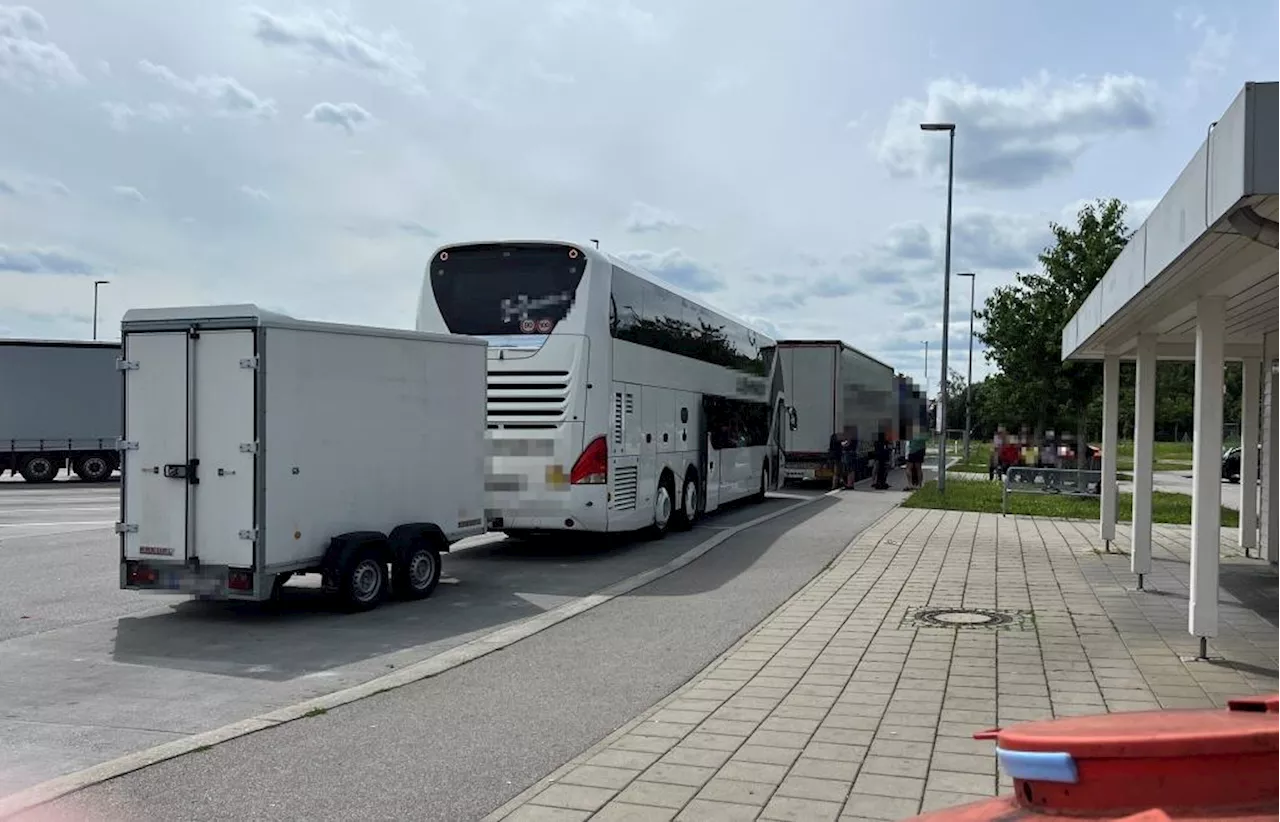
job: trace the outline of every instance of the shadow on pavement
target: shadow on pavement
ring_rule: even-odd
[[[572,538],[506,539],[467,548],[444,557],[442,583],[428,600],[407,602],[391,601],[368,613],[349,614],[338,611],[320,589],[314,574],[289,583],[276,603],[186,601],[156,615],[119,619],[112,658],[119,663],[277,681],[291,679],[426,645],[422,656],[437,653],[493,629],[546,611],[634,575],[662,565],[724,529],[795,504],[796,498],[774,497],[759,503],[732,507],[704,519],[701,527],[654,541],[639,535],[585,535]],[[752,565],[780,533],[829,506],[833,501],[821,500],[759,527],[775,537],[744,539],[757,529],[733,537],[715,550],[731,550],[733,558],[713,580],[702,579],[679,593],[692,595],[716,587]]]

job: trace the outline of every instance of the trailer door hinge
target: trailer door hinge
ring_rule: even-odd
[[[116,441],[116,450],[121,451],[138,450],[139,446],[138,442],[134,441],[129,441],[121,439]]]
[[[239,367],[247,369],[257,369],[259,364],[259,357],[256,355],[250,357],[239,359]]]
[[[258,454],[258,441],[252,441],[254,442],[240,443],[239,450],[241,453]]]
[[[139,529],[137,523],[131,523],[117,522],[114,526],[114,530],[116,534],[137,533]]]
[[[239,538],[244,540],[255,541],[258,539],[258,528],[253,528],[239,530]]]
[[[128,360],[121,358],[116,358],[115,368],[120,371],[132,370],[136,370],[140,367],[138,361],[134,360]]]

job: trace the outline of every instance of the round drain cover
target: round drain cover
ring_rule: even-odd
[[[1013,622],[1013,616],[1004,612],[983,609],[930,608],[919,611],[914,617],[918,623],[940,627],[966,628],[971,627],[996,627],[1006,625]]]

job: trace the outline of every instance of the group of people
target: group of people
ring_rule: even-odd
[[[857,480],[859,444],[856,428],[842,437],[839,433],[832,433],[829,442],[829,460],[832,472],[832,488],[855,489]],[[872,444],[868,456],[873,466],[871,488],[878,490],[886,490],[890,487],[887,480],[894,456],[894,448],[885,432],[880,430]],[[909,440],[907,451],[908,480],[904,490],[914,490],[919,488],[923,481],[923,463],[927,439],[922,433],[917,433]]]

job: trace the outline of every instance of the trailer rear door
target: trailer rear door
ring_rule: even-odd
[[[126,334],[124,347],[125,413],[123,432],[126,448],[122,455],[124,535],[123,550],[125,559],[183,560],[187,555],[187,484],[165,476],[171,464],[187,462],[187,373],[188,367],[187,334],[183,332]]]
[[[256,538],[254,494],[257,452],[255,331],[249,329],[184,332],[135,332],[126,336],[126,358],[132,366],[126,370],[125,439],[131,444],[124,461],[124,558],[190,560],[203,564],[252,568]]]

